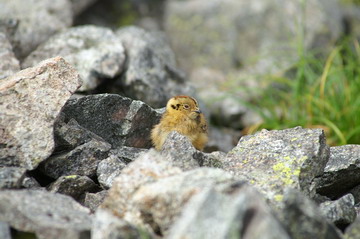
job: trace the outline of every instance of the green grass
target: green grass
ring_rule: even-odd
[[[253,101],[248,106],[259,113],[263,119],[262,123],[251,128],[249,134],[262,128],[271,129],[281,129],[293,127],[298,125],[309,128],[323,128],[327,136],[327,142],[331,145],[360,144],[360,49],[358,41],[347,40],[334,48],[327,57],[320,58],[308,53],[303,53],[293,70],[285,76],[268,76],[266,82],[266,86],[261,98]]]

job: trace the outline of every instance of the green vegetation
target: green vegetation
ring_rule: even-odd
[[[293,127],[298,125],[310,128],[323,128],[327,136],[327,142],[332,145],[355,144],[360,144],[360,48],[358,40],[345,40],[339,44],[329,53],[327,57],[317,57],[307,52],[302,52],[301,56],[299,60],[292,71],[284,76],[268,76],[267,83],[262,97],[252,102],[248,106],[257,111],[261,116],[263,120],[262,124],[256,126],[251,129],[249,133],[262,128],[273,129],[280,129]]]

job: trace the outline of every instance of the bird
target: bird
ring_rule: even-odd
[[[204,148],[208,140],[208,132],[206,120],[204,115],[199,108],[197,101],[193,98],[189,96],[181,95],[176,96],[168,100],[165,112],[162,116],[160,122],[154,126],[151,132],[151,139],[154,146],[156,150],[161,150],[162,147],[168,135],[172,131],[176,131],[181,134],[187,137],[191,142],[196,149],[202,151]]]

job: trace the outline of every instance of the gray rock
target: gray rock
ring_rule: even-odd
[[[354,223],[353,223],[346,229],[345,233],[344,238],[349,239],[359,239],[360,231],[360,217],[357,217],[357,218]]]
[[[32,66],[41,60],[56,56],[62,56],[64,59],[75,67],[83,81],[83,83],[79,90],[82,91],[94,90],[105,78],[112,78],[117,75],[122,71],[125,58],[125,54],[123,46],[116,36],[110,29],[94,26],[78,26],[59,33],[53,36],[48,40],[42,44],[26,58],[22,64],[23,67],[27,67]]]
[[[54,194],[46,191],[28,190],[4,190],[0,192],[0,221],[6,222],[13,228],[19,231],[28,232],[32,232],[36,234],[37,238],[42,239],[65,239],[72,238],[77,239],[90,237],[91,219],[89,214],[89,210],[77,203],[71,198],[67,196],[59,194]]]
[[[105,210],[97,210],[95,214],[95,218],[94,218],[91,232],[92,236],[91,239],[112,239],[121,238],[132,239],[145,238],[149,239],[151,238],[155,238],[148,233],[144,230],[139,229],[125,221],[118,218],[113,215]]]
[[[329,223],[316,204],[311,200],[298,191],[293,189],[288,189],[284,195],[284,207],[282,213],[282,223],[286,228],[290,235],[292,239],[307,239],[311,238],[324,239],[341,239],[342,237],[340,232],[336,228],[333,224]]]
[[[140,154],[145,152],[148,150],[144,149],[122,146],[122,147],[112,150],[111,151],[108,158],[105,159],[100,162],[97,169],[97,175],[99,183],[105,188],[110,188],[114,179],[121,174],[121,170],[130,162],[134,161]]]
[[[140,209],[134,205],[133,198],[134,195],[140,187],[170,176],[179,174],[183,171],[180,168],[173,166],[169,160],[168,160],[158,152],[152,149],[147,153],[143,154],[137,159],[122,170],[122,172],[114,181],[108,195],[100,207],[108,210],[114,214],[133,224],[152,229],[147,225],[145,225],[139,211]]]
[[[219,157],[225,155],[218,155],[214,154],[204,153],[198,150],[196,150],[187,137],[182,135],[175,131],[169,132],[169,134],[162,148],[161,152],[168,160],[172,161],[174,165],[184,170],[194,169],[201,166],[214,167],[221,167],[221,161]]]
[[[55,150],[56,152],[60,152],[66,150],[70,150],[89,142],[93,140],[98,141],[105,141],[104,139],[88,130],[77,123],[75,119],[71,119],[65,124],[65,115],[62,113],[59,118],[56,122],[54,128]]]
[[[360,184],[360,145],[346,145],[342,146],[330,147],[330,157],[328,162],[325,168],[324,174],[318,178],[317,189],[316,189],[319,194],[327,196],[331,198],[337,198],[347,193],[354,187]]]
[[[63,109],[63,113],[65,113],[65,120],[67,121],[73,118],[83,127],[98,135],[111,144],[113,148],[124,146],[143,148],[150,148],[152,145],[150,138],[150,133],[152,128],[159,120],[161,116],[152,108],[140,101],[136,101],[119,95],[111,94],[101,94],[97,95],[91,95],[76,99],[69,100]]]
[[[19,188],[22,186],[22,182],[25,176],[26,170],[25,168],[15,167],[0,167],[0,189],[4,189]]]
[[[168,99],[174,96],[183,94],[188,95],[194,95],[194,91],[185,81],[184,74],[177,69],[174,54],[170,48],[163,39],[155,35],[140,28],[134,27],[125,27],[116,32],[118,38],[123,44],[126,50],[128,63],[126,72],[117,82],[123,89],[125,94],[131,98],[143,101],[153,107],[159,108],[165,106]]]
[[[13,52],[11,44],[7,38],[6,34],[5,33],[0,31],[0,80],[4,78],[12,75],[18,71],[20,71],[20,66],[19,62],[15,56]]]
[[[233,181],[233,177],[229,174],[221,169],[207,168],[199,168],[165,178],[160,179],[154,182],[142,185],[135,191],[127,205],[129,211],[135,209],[135,211],[131,211],[136,215],[140,214],[144,223],[150,225],[155,232],[160,232],[160,234],[167,235],[169,229],[173,223],[180,214],[186,202],[187,202],[195,195],[205,189],[212,186],[219,185]]]
[[[85,196],[83,200],[82,205],[88,208],[94,213],[99,206],[104,200],[108,193],[107,190],[104,190],[96,193],[85,193]]]
[[[342,34],[342,17],[340,8],[337,1],[317,0],[311,0],[304,2],[295,1],[261,0],[250,1],[244,0],[212,0],[208,1],[196,0],[191,1],[171,0],[167,5],[164,24],[174,50],[179,59],[179,63],[182,69],[188,70],[197,67],[207,66],[227,72],[240,66],[256,68],[257,72],[269,73],[286,69],[294,63],[298,57],[298,48],[301,43],[293,44],[299,41],[300,25],[306,33],[303,40],[304,48],[309,49],[318,46],[325,48],[330,46]]]
[[[48,191],[55,193],[59,193],[64,194],[70,196],[76,200],[76,201],[80,201],[81,197],[85,197],[86,192],[96,192],[100,190],[99,186],[94,183],[91,179],[86,176],[72,175],[68,176],[63,176],[57,179],[57,180],[47,187]]]
[[[5,239],[12,239],[9,225],[8,224],[4,222],[0,222],[0,238]]]
[[[335,201],[328,201],[320,204],[320,208],[327,218],[336,225],[341,228],[350,224],[355,220],[357,215],[356,211],[354,207],[354,198],[352,194],[348,194]]]
[[[100,161],[108,157],[109,152],[111,148],[110,144],[102,140],[94,139],[77,147],[69,152],[61,153],[57,155],[54,155],[47,159],[40,165],[39,169],[46,175],[50,177],[55,179],[61,176],[78,175],[92,177],[96,177],[96,170],[98,165]]]
[[[190,200],[185,206],[180,216],[171,228],[167,238],[172,239],[189,238],[187,239],[198,238],[207,238],[220,239],[229,238],[278,239],[282,238],[290,239],[287,233],[277,219],[272,214],[270,209],[260,194],[250,187],[240,182],[235,182],[219,188],[207,188],[194,196]]]
[[[61,30],[63,30],[72,24],[72,13],[70,0],[61,0],[53,2],[50,2],[46,0],[30,0],[25,2],[21,0],[0,0],[0,19],[18,19],[18,24],[12,39],[10,39],[13,44],[15,54],[21,59],[25,57],[41,43],[48,39],[52,35]]]
[[[25,188],[29,189],[31,188],[40,189],[41,187],[42,186],[38,183],[36,179],[30,176],[25,176],[22,182],[22,187]]]
[[[316,177],[322,174],[329,156],[329,148],[325,142],[325,136],[323,131],[319,129],[304,129],[300,127],[290,129],[266,131],[268,130],[263,130],[255,134],[242,137],[236,147],[228,153],[226,158],[223,160],[224,168],[239,177],[244,177],[257,188],[273,203],[280,204],[283,197],[283,192],[286,187],[301,189],[308,197],[315,197],[315,189],[313,182]]]
[[[210,186],[232,181],[233,179],[231,175],[219,169],[205,168],[200,168],[184,172],[178,167],[174,165],[172,160],[164,155],[154,150],[151,150],[147,153],[142,154],[136,160],[123,169],[121,173],[114,181],[107,197],[101,207],[135,225],[143,227],[162,235],[166,233],[172,223],[179,214],[183,206],[191,197],[205,188]]]
[[[70,0],[70,1],[72,4],[72,10],[75,16],[80,14],[87,8],[97,1],[98,0]]]
[[[60,57],[56,57],[42,62],[37,66],[23,70],[1,81],[0,86],[0,125],[0,166],[18,166],[33,169],[51,154],[54,148],[53,130],[55,119],[59,114],[61,109],[72,94],[81,84],[78,75],[74,69]]]

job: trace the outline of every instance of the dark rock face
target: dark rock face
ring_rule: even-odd
[[[118,38],[123,44],[126,50],[128,59],[126,73],[121,77],[117,83],[123,88],[126,95],[132,98],[143,101],[153,107],[159,108],[165,106],[168,99],[174,96],[183,94],[188,95],[194,95],[194,90],[186,83],[183,73],[176,69],[175,57],[172,51],[165,41],[151,33],[147,32],[140,28],[134,27],[127,27],[121,29],[116,32]]]
[[[48,186],[48,191],[56,193],[59,193],[70,196],[76,200],[77,201],[78,201],[82,198],[80,197],[85,197],[85,193],[88,192],[95,192],[100,190],[99,186],[98,186],[89,178],[85,176],[73,175],[69,176],[63,176],[57,179],[55,182]]]
[[[154,124],[156,124],[160,118],[160,116],[157,112],[147,105],[140,101],[136,101],[119,95],[111,94],[102,94],[98,95],[92,95],[83,97],[79,99],[75,99],[69,100],[62,110],[65,115],[65,121],[72,119],[74,119],[83,127],[98,135],[111,144],[113,148],[121,146],[126,146],[142,148],[150,148],[152,144],[150,140],[150,132]]]
[[[4,190],[0,192],[0,220],[7,223],[17,230],[28,232],[32,232],[36,234],[37,238],[46,239],[56,238],[61,239],[76,238],[80,239],[87,235],[90,236],[91,220],[88,210],[77,203],[70,197],[59,194],[54,194],[46,191],[26,190]]]
[[[29,169],[34,169],[37,165],[51,154],[54,148],[53,129],[55,120],[64,104],[80,85],[80,81],[78,75],[74,69],[60,57],[49,59],[40,63],[35,67],[26,69],[16,74],[1,81],[0,86],[0,159],[0,166],[20,166]]]
[[[227,158],[223,159],[224,169],[231,171],[234,175],[245,178],[262,192],[273,202],[281,202],[285,187],[299,188],[307,195],[311,197],[315,197],[315,191],[313,182],[316,177],[322,174],[329,156],[329,147],[326,145],[324,131],[317,129],[304,129],[300,127],[290,129],[269,131],[263,130],[253,135],[245,136],[241,138],[237,146],[227,154]]]
[[[320,210],[315,203],[298,191],[293,189],[291,189],[286,191],[284,195],[284,208],[282,214],[283,216],[282,221],[290,235],[292,239],[307,239],[311,238],[334,239],[341,239],[342,237],[340,233],[333,224],[328,223],[326,219],[323,215]]]
[[[327,196],[331,198],[336,198],[340,197],[348,192],[353,188],[358,185],[360,185],[360,145],[343,145],[345,146],[330,147],[330,157],[328,162],[325,168],[324,174],[318,178],[317,189],[316,189],[319,194]]]
[[[51,156],[41,164],[39,169],[46,175],[50,177],[55,179],[61,176],[78,175],[91,177],[95,177],[96,173],[97,166],[101,160],[107,157],[110,149],[111,149],[111,145],[103,141],[99,141],[94,139],[77,147],[69,152]]]

